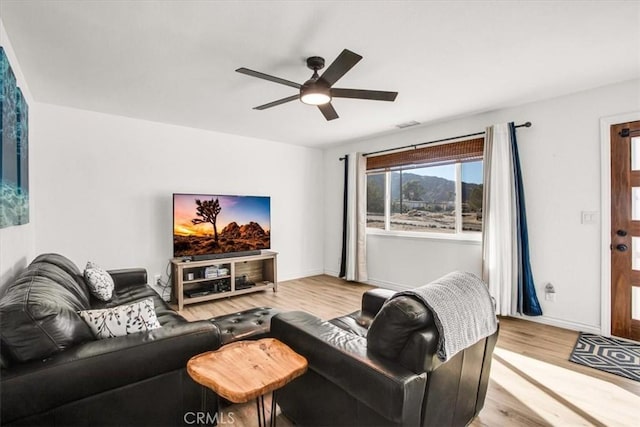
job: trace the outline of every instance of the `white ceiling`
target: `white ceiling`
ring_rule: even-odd
[[[0,0],[0,14],[35,101],[296,144],[320,147],[395,130],[395,125],[412,120],[424,123],[501,108],[640,77],[640,2],[636,1],[190,1],[100,1]],[[324,56],[328,65],[345,47],[365,57],[335,87],[399,91],[394,103],[345,99],[332,101],[341,118],[327,123],[317,108],[294,101],[262,112],[251,108],[296,93],[295,89],[233,72],[237,67],[245,67],[301,83],[312,75],[305,65],[306,56]]]

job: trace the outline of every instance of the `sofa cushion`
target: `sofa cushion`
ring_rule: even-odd
[[[13,283],[9,284],[0,302],[0,321],[2,325],[0,332],[1,339],[12,358],[20,362],[36,359],[41,359],[56,352],[61,351],[81,342],[94,339],[89,328],[76,312],[88,308],[87,300],[74,278],[64,268],[44,260],[40,260],[31,264]]]
[[[150,298],[130,304],[111,308],[80,311],[79,315],[87,324],[98,339],[111,338],[154,329],[160,328],[161,326],[157,319],[152,298]]]
[[[409,337],[413,332],[426,326],[431,316],[430,312],[426,308],[422,303],[413,297],[405,296],[400,296],[386,302],[375,317],[371,325],[367,334],[367,348],[389,359],[396,359],[405,345]]]
[[[93,297],[91,301],[91,309],[98,309],[111,308],[132,303],[149,298],[153,299],[157,319],[162,327],[187,323],[187,320],[173,310],[160,296],[160,295],[144,282],[138,282],[129,284],[125,286],[119,285],[120,273],[112,271],[109,273],[114,279],[116,286],[112,299],[106,302]]]
[[[275,315],[279,313],[278,309],[267,307],[255,307],[243,311],[210,318],[209,321],[216,325],[220,332],[221,340],[221,344],[223,345],[240,340],[254,340],[269,336],[271,319]]]
[[[329,320],[330,323],[344,330],[359,336],[362,337],[366,337],[373,318],[368,313],[361,311],[357,311],[350,314]]]
[[[77,296],[81,302],[83,306],[89,306],[90,302],[90,293],[84,279],[83,274],[73,262],[62,255],[54,253],[40,254],[32,261],[31,265],[42,263],[53,265],[57,267],[62,276],[54,278],[58,283],[66,288]],[[46,274],[46,270],[40,269],[38,274]]]
[[[108,301],[112,299],[114,288],[115,287],[114,282],[108,272],[96,264],[91,262],[87,262],[84,273],[84,277],[90,291],[93,296],[102,301]]]

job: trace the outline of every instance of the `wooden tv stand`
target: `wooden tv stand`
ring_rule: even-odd
[[[249,293],[271,289],[275,292],[277,291],[277,253],[263,250],[261,254],[235,257],[195,261],[184,261],[180,258],[171,259],[172,269],[172,300],[177,306],[179,311],[183,309],[183,305],[196,303]]]

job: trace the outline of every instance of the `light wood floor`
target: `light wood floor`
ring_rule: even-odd
[[[513,318],[501,318],[500,335],[494,354],[489,388],[485,405],[479,416],[471,423],[471,427],[490,426],[640,426],[640,383],[567,361],[578,336],[576,332]],[[180,314],[191,320],[205,319],[258,306],[268,306],[286,310],[304,310],[324,319],[336,317],[359,309],[361,296],[370,286],[346,282],[336,278],[324,275],[279,283],[278,292],[266,291],[212,302],[186,306]],[[229,406],[223,410],[233,414],[236,426],[257,426],[254,403]],[[293,425],[279,413],[278,425],[286,427]]]

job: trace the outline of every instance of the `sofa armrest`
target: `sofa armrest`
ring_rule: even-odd
[[[47,359],[13,366],[3,372],[0,390],[0,397],[3,423],[17,419],[106,391],[138,382],[160,375],[185,368],[188,360],[194,355],[219,348],[220,340],[218,328],[209,321],[199,321],[172,325],[149,331],[120,337],[86,342],[54,355]]]
[[[361,402],[390,420],[408,425],[417,424],[419,420],[426,381],[426,373],[416,374],[394,362],[377,356],[367,351],[366,339],[350,333],[330,323],[304,312],[295,311],[279,314],[273,317],[271,323],[271,335],[285,343],[308,360],[309,368],[325,378]]]
[[[362,312],[363,312],[373,317],[379,312],[384,303],[397,292],[392,290],[382,288],[378,288],[367,291],[363,294],[362,299]]]
[[[129,287],[134,287],[142,285],[147,285],[148,278],[146,269],[142,268],[129,268],[125,269],[108,270],[109,275],[113,278],[116,291]]]

